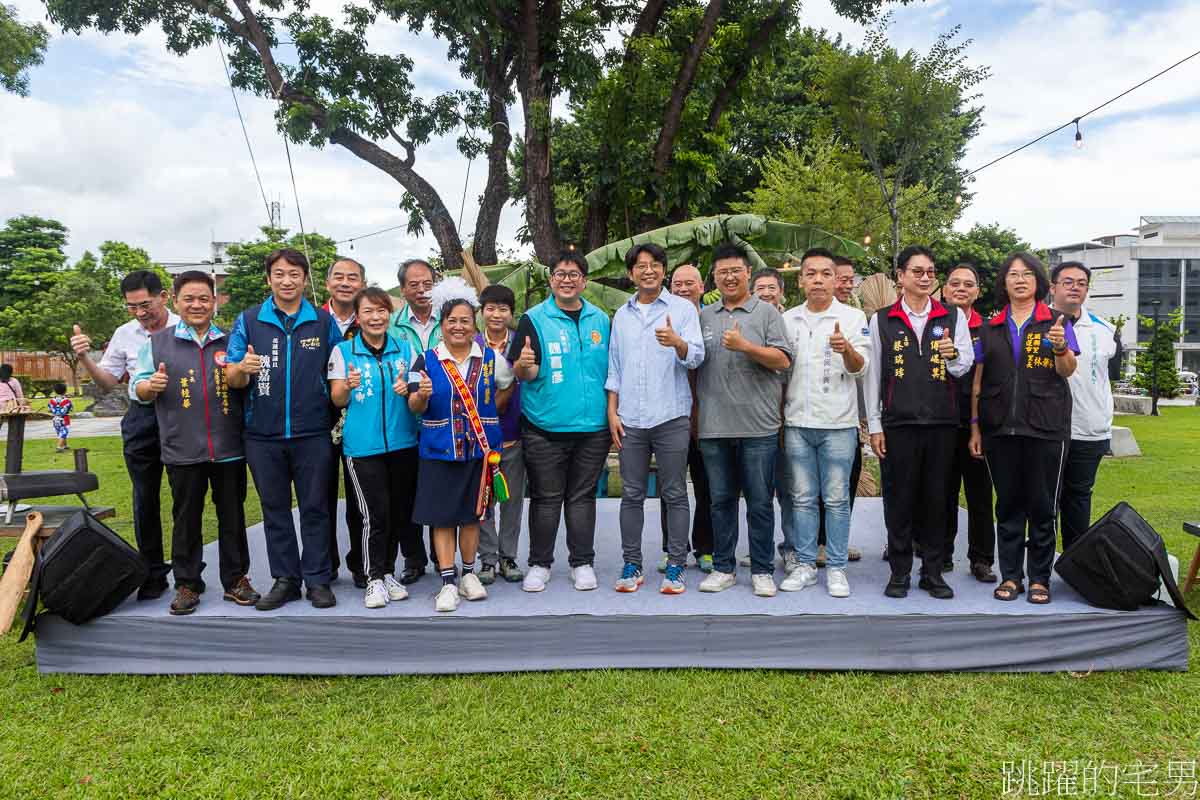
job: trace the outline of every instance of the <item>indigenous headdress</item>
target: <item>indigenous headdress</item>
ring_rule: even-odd
[[[464,300],[474,309],[480,309],[480,304],[476,291],[469,283],[459,276],[452,276],[444,279],[433,288],[431,295],[432,309],[434,314],[440,319],[446,303],[453,300]]]

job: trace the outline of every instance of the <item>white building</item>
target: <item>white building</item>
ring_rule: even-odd
[[[1135,234],[1109,236],[1049,249],[1049,266],[1072,260],[1084,263],[1092,271],[1088,307],[1096,315],[1111,318],[1123,316],[1129,321],[1123,328],[1122,339],[1127,351],[1132,351],[1149,338],[1149,330],[1134,323],[1138,315],[1154,317],[1156,300],[1160,319],[1179,307],[1184,309],[1181,340],[1176,344],[1178,367],[1200,373],[1200,216],[1142,216]]]

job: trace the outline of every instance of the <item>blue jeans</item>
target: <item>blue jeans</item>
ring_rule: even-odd
[[[791,468],[790,491],[794,516],[792,545],[800,563],[814,565],[817,557],[820,524],[819,501],[825,505],[826,551],[827,566],[837,568],[846,567],[850,526],[850,493],[849,478],[858,442],[858,428],[834,429],[790,427],[785,427],[785,448]]]
[[[775,493],[780,509],[780,524],[783,540],[778,544],[777,549],[781,557],[786,557],[787,553],[794,551],[794,525],[795,513],[791,495],[791,465],[785,448],[779,448],[776,462]]]
[[[771,574],[774,570],[774,524],[775,464],[778,448],[778,436],[773,434],[765,437],[701,439],[699,443],[710,485],[714,542],[714,570],[734,574],[736,565],[735,550],[738,539],[738,508],[739,494],[744,495],[747,503],[748,533],[753,574]]]

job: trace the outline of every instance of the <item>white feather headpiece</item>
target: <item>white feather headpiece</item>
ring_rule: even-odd
[[[440,318],[445,304],[450,301],[462,299],[469,303],[473,309],[478,309],[480,305],[475,289],[462,278],[458,276],[452,276],[444,279],[434,287],[431,294],[432,308],[434,313]]]

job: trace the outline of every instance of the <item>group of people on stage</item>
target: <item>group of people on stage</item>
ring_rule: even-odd
[[[269,611],[306,595],[318,609],[337,603],[331,587],[343,562],[335,533],[339,471],[344,479],[350,547],[343,561],[370,609],[405,599],[432,559],[440,581],[434,608],[453,612],[461,600],[481,601],[497,578],[540,593],[550,580],[560,519],[564,518],[571,584],[579,591],[595,589],[596,486],[612,449],[618,453],[622,489],[619,520],[623,565],[615,591],[636,593],[645,581],[644,501],[655,481],[662,505],[661,593],[684,593],[690,552],[701,574],[700,592],[720,592],[736,585],[740,498],[746,500],[751,590],[763,598],[815,585],[823,567],[830,596],[849,597],[850,515],[862,467],[861,422],[880,461],[890,578],[882,591],[897,599],[909,593],[914,556],[921,561],[919,588],[947,600],[960,484],[967,488],[969,574],[993,584],[999,554],[998,599],[1047,603],[1060,505],[1065,549],[1088,526],[1092,483],[1112,430],[1110,376],[1121,360],[1114,326],[1085,310],[1090,272],[1079,262],[1059,263],[1051,273],[1029,253],[1014,253],[1002,264],[995,289],[998,313],[986,321],[973,308],[983,288],[972,265],[953,265],[937,300],[938,277],[931,250],[913,245],[899,254],[896,300],[867,315],[854,302],[855,265],[820,248],[805,252],[798,269],[804,304],[784,310],[785,276],[776,270],[752,271],[748,252],[728,241],[713,248],[711,277],[720,298],[704,305],[705,280],[692,264],[669,270],[665,251],[653,244],[635,245],[625,257],[634,294],[611,316],[583,298],[589,267],[580,253],[568,249],[549,268],[550,296],[514,322],[515,296],[501,284],[476,291],[458,277],[439,282],[429,262],[410,259],[398,270],[404,306],[367,281],[362,264],[340,257],[327,272],[328,303],[318,309],[305,299],[310,267],[303,253],[281,248],[264,259],[270,297],[240,314],[229,332],[216,327],[217,293],[208,273],[184,272],[173,280],[174,313],[157,275],[139,270],[121,281],[131,321],[117,329],[98,364],[88,358],[92,342],[77,326],[70,343],[99,387],[112,388],[127,374],[132,404],[122,426],[138,546],[152,571],[138,598],[161,597],[174,573],[173,615],[193,612],[203,591],[202,520],[210,488],[218,522],[219,572],[225,600]],[[262,596],[251,586],[244,509],[247,465],[258,491],[273,586]],[[174,502],[171,564],[163,553],[158,491],[164,466]],[[516,560],[525,496],[529,498],[527,571]],[[781,508],[783,579],[776,585],[775,500]],[[298,507],[299,541],[292,511],[293,489]]]

